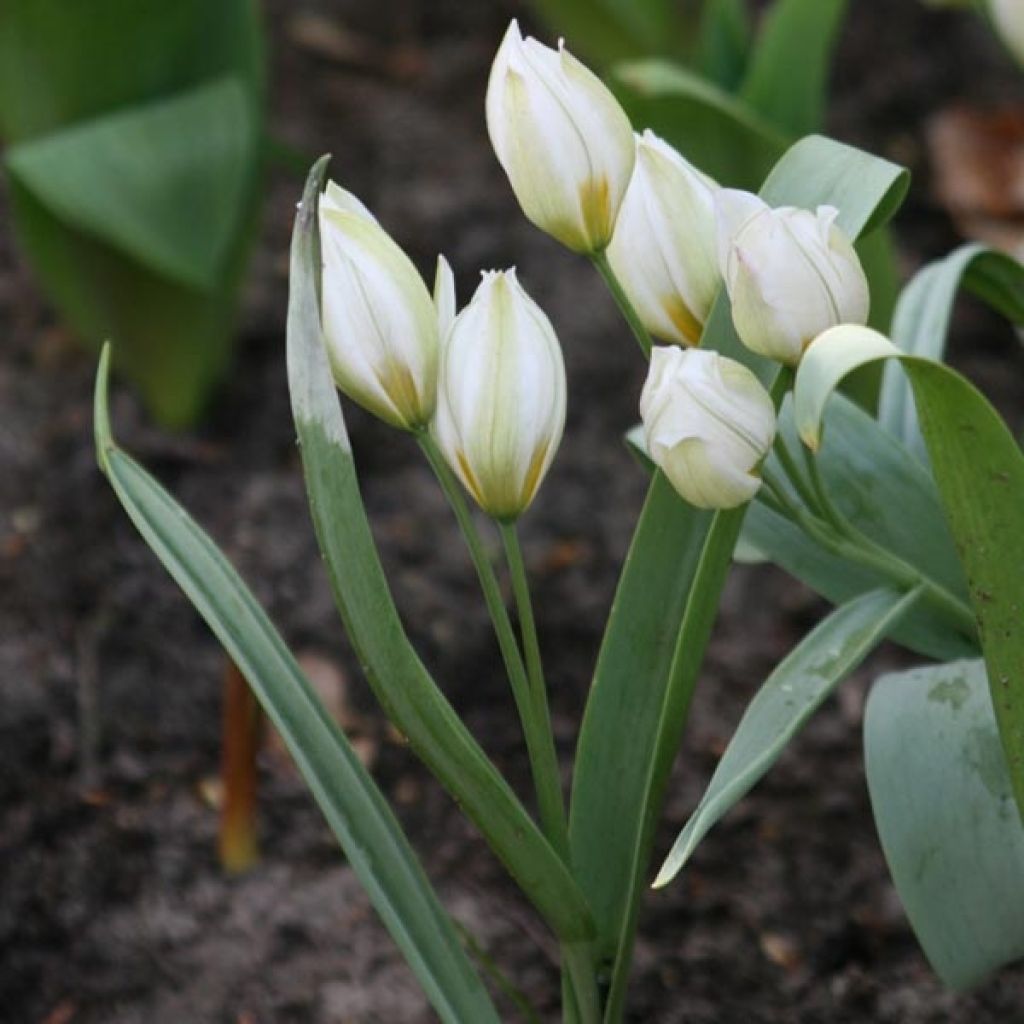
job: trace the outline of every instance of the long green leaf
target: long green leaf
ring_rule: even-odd
[[[950,618],[947,604],[936,602],[938,592],[966,601],[967,586],[934,482],[921,464],[861,409],[839,395],[829,404],[827,440],[819,452],[819,469],[829,495],[848,521],[882,547],[917,568],[935,587],[911,612],[894,623],[893,639],[920,653],[943,660],[976,656],[980,651],[972,637],[962,635],[959,622]],[[826,550],[798,526],[758,501],[753,504],[744,523],[744,539],[761,553],[837,605],[888,582],[880,572],[850,562]],[[780,433],[793,453],[799,444],[792,418],[792,402],[787,402],[780,420]],[[768,464],[777,475],[782,472],[773,454]]]
[[[747,708],[699,804],[672,847],[655,880],[655,888],[667,884],[680,871],[704,836],[767,772],[790,741],[839,684],[873,650],[920,596],[920,589],[907,594],[885,589],[867,592],[831,613],[776,667]]]
[[[750,54],[752,35],[749,10],[744,0],[705,0],[702,10],[695,57],[696,68],[703,76],[726,91],[733,91],[742,79],[746,70]]]
[[[317,295],[319,262],[316,211],[327,162],[325,157],[312,169],[296,219],[292,243],[288,328],[288,374],[294,419],[300,443],[312,517],[340,613],[367,678],[391,721],[408,738],[410,745],[455,798],[559,937],[570,943],[588,938],[593,930],[590,914],[573,876],[448,703],[409,642],[390,593],[366,517],[343,417],[322,341]]]
[[[746,75],[739,95],[767,120],[793,136],[801,136],[821,129],[824,116],[827,84],[833,44],[846,11],[846,0],[778,0],[767,14]]]
[[[864,731],[866,773],[876,825],[895,886],[915,932],[932,966],[947,985],[960,990],[976,984],[995,969],[1024,956],[1024,832],[1013,805],[1013,795],[989,696],[983,662],[963,661],[888,675],[876,682],[867,704]]]
[[[668,773],[678,748],[689,704],[744,510],[711,515],[693,510],[673,494],[660,472],[653,481],[622,574],[600,652],[578,744],[570,823],[573,866],[597,921],[598,957],[614,965],[606,1018],[615,1022],[622,1013],[641,890],[648,867],[652,839]],[[761,194],[774,204],[831,202],[839,208],[842,226],[854,238],[868,225],[876,226],[896,208],[906,173],[899,168],[823,138],[811,138],[795,145],[769,177]],[[717,302],[705,330],[701,345],[729,353],[771,381],[771,364],[752,356],[736,339],[724,294]]]
[[[943,359],[956,294],[962,287],[973,293],[1016,324],[1024,324],[1024,266],[1009,256],[979,244],[968,244],[920,270],[903,291],[894,315],[891,336],[894,343],[906,353],[936,360]],[[879,422],[917,455],[924,455],[925,447],[917,422],[910,386],[906,376],[895,363],[885,367],[879,405]]]
[[[927,450],[944,509],[969,585],[970,601],[977,620],[999,728],[1018,805],[1024,815],[1024,615],[1024,583],[1020,574],[1024,561],[1024,455],[999,415],[970,382],[942,364],[900,352],[887,339],[863,327],[836,328],[810,346],[798,371],[794,396],[795,418],[800,434],[813,449],[820,445],[822,412],[829,395],[848,372],[879,359],[898,358],[910,380]]]
[[[290,652],[247,588],[210,539],[148,473],[114,444],[107,403],[109,346],[102,355],[96,388],[95,421],[97,455],[100,466],[137,529],[216,635],[247,680],[267,714],[280,733],[363,886],[442,1019],[457,1024],[473,1021],[499,1021],[488,995],[460,945],[454,926],[441,906],[388,805],[340,730],[323,708]]]

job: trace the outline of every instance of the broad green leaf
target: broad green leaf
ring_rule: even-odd
[[[242,581],[210,539],[153,478],[113,442],[107,405],[109,346],[104,350],[97,379],[95,411],[96,448],[99,464],[137,529],[216,635],[244,676],[284,741],[374,905],[442,1019],[457,1024],[472,1020],[495,1022],[499,1019],[486,991],[462,949],[453,924],[441,906],[390,808],[339,728],[328,715],[278,633]]]
[[[787,745],[842,680],[864,660],[920,596],[920,589],[904,594],[888,589],[867,592],[832,612],[776,667],[748,706],[698,806],[671,849],[654,882],[655,887],[664,886],[678,874],[704,836],[769,770]]]
[[[654,477],[622,574],[600,652],[578,744],[570,823],[573,868],[597,921],[597,951],[600,961],[614,966],[605,1020],[616,1021],[622,1013],[639,903],[648,870],[651,843],[667,777],[679,745],[692,693],[745,510],[714,514],[694,510],[677,497],[660,472]],[[776,204],[831,202],[839,208],[841,224],[855,238],[869,225],[878,226],[896,207],[904,171],[822,137],[797,143],[773,171],[761,194]],[[701,344],[739,358],[770,382],[773,370],[741,346],[732,328],[727,299],[720,295],[705,330]]]
[[[649,128],[676,148],[691,161],[723,185],[755,190],[773,165],[785,151],[789,139],[783,133],[730,94],[686,68],[664,60],[646,59],[617,65],[611,69],[610,83],[638,131]]]
[[[12,147],[6,154],[7,170],[20,186],[63,225],[108,245],[179,286],[212,291],[222,283],[227,259],[248,207],[256,173],[259,139],[244,87],[237,78],[221,78],[170,98],[121,110]]]
[[[1024,323],[1024,266],[1006,254],[975,244],[968,244],[920,270],[903,291],[894,315],[891,336],[896,346],[906,353],[936,360],[943,360],[956,293],[962,287],[973,293],[1015,323]],[[918,426],[909,383],[905,375],[895,363],[885,366],[879,406],[879,421],[917,455],[923,455],[925,450]]]
[[[867,328],[839,327],[827,332],[809,347],[797,374],[794,397],[795,418],[800,435],[814,449],[820,444],[821,415],[828,396],[842,378],[853,369],[879,359],[898,358],[909,377],[932,470],[967,580],[992,692],[993,703],[1018,805],[1024,814],[1024,616],[1024,584],[1020,570],[1024,562],[1024,455],[999,415],[970,382],[940,363],[901,353],[888,340]]]
[[[820,130],[823,122],[832,48],[846,11],[846,0],[777,0],[766,16],[739,95],[766,120],[795,137]]]
[[[876,683],[868,700],[864,729],[866,773],[876,825],[895,886],[918,939],[931,965],[947,985],[960,990],[976,984],[997,968],[1024,956],[1024,835],[1015,804],[990,698],[984,664],[976,660],[930,666],[885,676]]]
[[[599,65],[607,65],[618,60],[655,54],[677,54],[686,49],[691,29],[677,0],[532,0],[531,6],[554,33],[564,38],[571,52]]]
[[[933,480],[917,460],[860,408],[839,395],[828,407],[826,441],[818,455],[820,473],[831,498],[847,520],[876,543],[913,566],[945,594],[966,601],[967,585]],[[826,550],[796,525],[757,501],[750,509],[743,526],[746,542],[837,605],[889,582],[880,572],[855,564]],[[945,603],[937,603],[930,591],[909,614],[895,622],[892,638],[918,652],[939,659],[975,656],[979,650],[972,638],[962,634],[959,620],[950,619]],[[787,401],[780,419],[780,433],[792,453],[798,454],[799,443],[792,420],[792,403]],[[778,477],[783,472],[774,454],[768,464]]]
[[[0,6],[0,137],[10,144],[47,135],[67,126],[140,104],[163,100],[225,75],[242,79],[255,105],[260,106],[264,84],[263,49],[257,0],[173,0],[90,0],[84,4],[59,0],[13,0]]]
[[[390,719],[477,827],[558,936],[569,943],[588,938],[594,926],[573,876],[447,702],[410,643],[396,609],[373,540],[359,490],[353,457],[322,339],[317,297],[319,260],[316,211],[327,162],[325,157],[311,170],[293,232],[287,333],[289,386],[313,521],[341,617],[370,684]]]
[[[749,11],[745,0],[705,0],[701,17],[695,57],[696,68],[705,78],[727,91],[732,92],[742,79],[749,59],[752,39],[752,30]]]

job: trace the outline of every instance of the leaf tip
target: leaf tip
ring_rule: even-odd
[[[107,464],[106,456],[107,450],[113,446],[108,397],[110,369],[112,350],[111,342],[107,339],[102,347],[97,372],[94,393],[94,435],[97,459],[100,469],[105,472]]]

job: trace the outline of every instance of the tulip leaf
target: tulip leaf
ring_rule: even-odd
[[[312,517],[339,611],[371,686],[390,719],[479,829],[528,897],[560,938],[570,943],[588,937],[593,929],[591,917],[572,875],[448,703],[413,648],[398,615],[374,543],[359,490],[354,461],[322,338],[317,290],[320,263],[316,211],[327,163],[325,157],[312,168],[296,219],[292,243],[288,325],[288,373],[293,413],[300,444]]]
[[[833,45],[846,12],[847,0],[777,0],[766,15],[739,95],[766,120],[794,137],[820,130],[823,124],[828,80]]]
[[[1014,797],[989,694],[983,661],[975,660],[929,666],[885,676],[877,681],[868,699],[864,727],[866,774],[876,826],[896,889],[927,958],[944,983],[958,990],[975,985],[996,969],[1024,955],[1024,830],[1014,808]]]
[[[723,185],[754,190],[786,149],[788,139],[784,134],[729,93],[684,67],[660,59],[645,59],[616,65],[611,71],[610,82],[638,132],[649,128],[676,148],[689,160]]]
[[[894,315],[891,336],[896,346],[906,353],[936,360],[943,359],[956,293],[962,287],[973,293],[1016,324],[1024,324],[1024,266],[1008,255],[978,244],[968,244],[920,270],[903,291]],[[918,456],[923,456],[925,448],[917,422],[909,383],[905,375],[895,363],[885,366],[879,409],[879,421]]]
[[[241,672],[285,742],[361,883],[442,1019],[457,1024],[470,1020],[496,1023],[499,1019],[487,992],[462,949],[454,925],[441,906],[389,806],[340,729],[322,705],[288,648],[248,589],[212,541],[150,475],[118,447],[112,437],[107,402],[110,347],[102,355],[96,388],[95,423],[97,455],[100,466],[137,529],[210,627]]]
[[[694,62],[698,71],[714,84],[728,91],[732,92],[742,79],[748,63],[752,40],[752,29],[749,12],[745,0],[706,0],[703,6]]]
[[[947,603],[936,602],[938,592],[952,599],[967,600],[966,583],[935,484],[923,466],[870,416],[839,394],[829,405],[827,439],[819,453],[819,470],[831,499],[850,523],[883,548],[915,567],[934,586],[911,612],[895,623],[891,638],[917,652],[943,660],[978,655],[975,639],[961,634],[959,622],[948,617]],[[742,533],[747,543],[835,604],[842,604],[857,595],[881,586],[887,581],[880,572],[853,563],[828,551],[798,526],[758,501],[749,510]],[[797,453],[799,444],[792,418],[792,402],[785,403],[778,431],[792,453]],[[783,472],[774,453],[767,463],[778,479]],[[791,499],[802,505],[795,493]]]
[[[252,187],[259,142],[244,89],[238,80],[229,76],[167,99],[114,112],[11,147],[4,157],[9,174],[58,221],[116,249],[180,286],[213,291],[219,284]]]
[[[675,495],[661,472],[654,476],[622,573],[600,651],[578,743],[571,807],[570,832],[573,869],[596,918],[598,959],[612,970],[606,1013],[607,1021],[618,1020],[623,1010],[641,892],[647,876],[654,830],[670,768],[677,753],[696,680],[745,510],[710,513],[693,509]],[[877,226],[895,210],[904,187],[905,171],[828,139],[815,137],[798,143],[782,158],[761,191],[768,202],[804,205],[829,201],[838,207],[843,228],[855,239],[868,225]],[[721,294],[705,328],[702,345],[737,357],[771,383],[772,367],[742,348],[732,327],[727,298]]]
[[[921,596],[921,588],[905,593],[887,589],[870,591],[833,611],[775,668],[747,708],[699,804],[672,847],[655,880],[655,888],[665,885],[677,875],[702,839],[720,818],[751,790],[768,771],[790,741],[839,684],[863,661]]]
[[[858,367],[881,359],[898,358],[911,382],[922,434],[944,510],[969,586],[970,601],[978,626],[1000,733],[1018,806],[1024,815],[1024,616],[1024,586],[1019,569],[1024,563],[1024,454],[996,411],[973,385],[952,369],[928,359],[903,354],[885,338],[866,328],[845,326],[831,329],[809,346],[797,374],[794,392],[795,419],[800,434],[811,447],[820,445],[822,412],[828,397],[845,375]]]

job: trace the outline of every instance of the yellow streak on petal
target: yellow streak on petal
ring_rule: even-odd
[[[613,228],[613,219],[610,194],[610,185],[606,175],[595,178],[589,178],[580,185],[578,191],[583,223],[590,247],[595,250],[603,248],[611,239]]]
[[[701,323],[678,295],[671,295],[662,298],[661,303],[662,307],[674,326],[686,339],[688,344],[694,346],[699,345],[703,327]]]
[[[541,476],[550,445],[549,441],[543,441],[535,451],[527,470],[522,491],[521,507],[516,514],[524,510],[532,501],[539,486]]]
[[[488,512],[484,499],[479,482],[469,465],[467,458],[462,450],[457,450],[455,454],[462,477],[464,483],[474,499],[481,508]]]
[[[423,425],[429,417],[425,413],[410,369],[405,365],[389,359],[384,369],[378,376],[382,388],[405,421],[404,426],[410,429]]]

